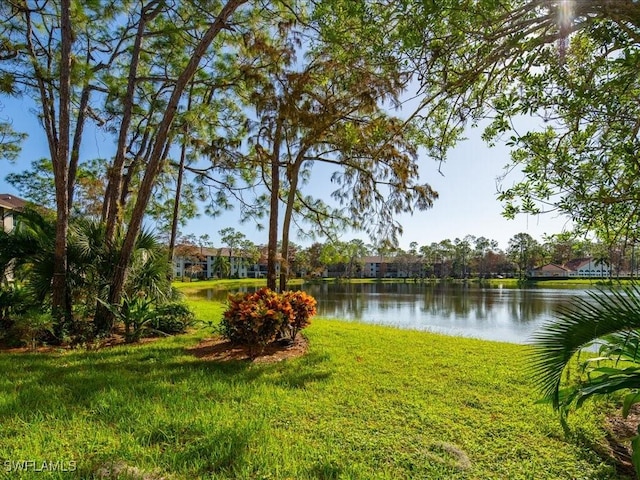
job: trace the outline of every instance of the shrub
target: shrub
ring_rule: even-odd
[[[131,295],[123,294],[120,303],[116,305],[109,304],[99,299],[97,300],[104,305],[117,319],[123,323],[125,340],[128,343],[138,342],[147,332],[151,330],[151,325],[154,315],[153,301],[147,298],[143,292],[139,292],[135,295]]]
[[[0,338],[10,330],[14,324],[16,317],[25,313],[31,308],[32,302],[27,290],[23,286],[17,285],[0,286]]]
[[[178,302],[171,302],[157,307],[155,311],[155,316],[151,323],[154,330],[167,334],[173,334],[184,333],[195,321],[195,316],[185,303]]]
[[[52,318],[43,306],[34,301],[32,292],[18,283],[0,287],[0,341],[9,346],[18,346],[27,344],[34,348],[39,342],[50,342],[54,340],[52,329]]]
[[[49,312],[44,312],[34,309],[26,313],[16,317],[12,332],[14,338],[29,345],[32,350],[35,350],[37,345],[50,338],[52,338],[53,326],[54,325],[53,318]]]
[[[256,353],[256,348],[263,348],[268,344],[280,338],[289,338],[293,340],[300,329],[308,325],[311,315],[315,314],[316,299],[303,292],[287,292],[279,294],[266,288],[263,288],[253,293],[241,293],[228,296],[229,305],[224,314],[221,326],[222,335],[235,343],[247,344],[250,348],[252,354]]]
[[[311,317],[315,315],[317,311],[317,303],[314,297],[302,291],[287,291],[282,294],[285,301],[288,301],[292,308],[294,313],[294,319],[287,325],[285,325],[285,330],[281,332],[287,337],[294,341],[299,331],[309,325]]]

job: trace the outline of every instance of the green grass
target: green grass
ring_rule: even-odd
[[[245,278],[243,279],[228,279],[202,280],[191,282],[174,281],[173,285],[176,289],[187,291],[208,288],[230,289],[237,288],[244,286],[266,286],[266,279],[257,279]],[[288,283],[291,286],[300,285],[304,283],[303,279],[290,279]]]
[[[45,354],[0,354],[0,461],[76,461],[77,472],[49,474],[29,472],[20,475],[2,470],[10,478],[94,478],[99,470],[114,463],[122,471],[126,465],[145,478],[204,479],[601,479],[619,478],[594,452],[593,447],[603,439],[602,415],[591,402],[571,418],[575,434],[565,438],[555,414],[548,406],[535,404],[536,393],[526,373],[527,347],[324,319],[317,319],[307,331],[311,349],[304,357],[273,364],[232,363],[220,364],[199,360],[184,351],[207,335],[206,330],[138,346],[125,346],[97,351],[76,351]],[[202,305],[213,302],[190,300],[197,311],[220,317],[221,305]],[[112,478],[126,478],[122,472]]]

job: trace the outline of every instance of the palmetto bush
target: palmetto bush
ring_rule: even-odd
[[[105,242],[106,227],[103,223],[90,219],[74,218],[70,224],[68,240],[68,260],[67,283],[72,316],[64,319],[64,324],[54,324],[54,330],[59,340],[65,338],[75,341],[89,340],[96,332],[93,323],[96,306],[106,301],[112,271],[118,260],[124,237],[123,232],[117,232],[113,242]],[[12,233],[0,232],[0,274],[10,269],[16,279],[22,283],[29,294],[31,304],[46,309],[50,299],[54,260],[55,220],[49,212],[33,209],[27,209],[19,214],[19,220]],[[143,230],[137,238],[123,295],[131,299],[143,296],[152,308],[177,299],[177,294],[170,284],[170,268],[166,247],[159,242],[151,232]],[[122,304],[111,307],[126,312]]]
[[[532,361],[534,375],[545,398],[561,413],[562,422],[571,409],[580,407],[584,401],[594,396],[611,394],[617,392],[623,393],[622,414],[626,417],[632,406],[640,401],[640,288],[634,285],[607,292],[590,293],[588,298],[579,298],[569,307],[562,308],[554,321],[545,325],[534,335],[533,342],[534,351]],[[640,474],[640,435],[632,439],[633,454],[632,459],[636,472]],[[580,367],[570,376],[569,364],[578,357]]]

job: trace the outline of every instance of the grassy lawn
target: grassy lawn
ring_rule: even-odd
[[[115,478],[231,479],[616,479],[615,469],[596,456],[592,447],[603,440],[602,417],[591,403],[570,418],[574,434],[567,439],[549,406],[535,404],[536,394],[526,374],[527,347],[324,319],[317,319],[306,332],[311,347],[306,356],[273,364],[231,363],[219,364],[199,360],[184,351],[210,333],[205,331],[131,347],[39,354],[0,353],[0,461],[76,462],[76,472],[50,474],[9,472],[5,462],[0,478],[98,478],[99,470],[115,464]],[[200,316],[218,318],[223,306],[202,300],[191,300]]]

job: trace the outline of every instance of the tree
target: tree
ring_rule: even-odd
[[[472,250],[471,245],[475,241],[475,237],[468,235],[462,239],[456,238],[454,241],[454,263],[453,261],[454,274],[457,274],[458,278],[465,278],[469,275],[468,268],[468,262],[469,262]]]
[[[245,234],[236,231],[233,227],[227,227],[218,231],[222,243],[228,247],[229,256],[229,264],[231,265],[235,264],[233,263],[232,258],[234,250],[238,249],[246,240]],[[235,262],[236,272],[230,272],[229,279],[232,274],[237,275],[239,267],[239,262]]]
[[[104,164],[100,159],[94,159],[86,162],[79,163],[76,170],[74,197],[70,212],[71,217],[84,216],[90,216],[98,219],[101,211],[105,177]],[[22,196],[37,205],[55,210],[56,206],[55,193],[55,183],[52,166],[50,160],[43,158],[31,162],[31,168],[20,173],[10,173],[5,179],[18,190]]]
[[[187,63],[180,72],[173,87],[153,141],[153,145],[145,171],[144,175],[139,186],[120,257],[115,267],[109,297],[109,303],[117,305],[125,282],[129,263],[137,235],[140,230],[145,212],[151,195],[154,184],[161,170],[166,149],[170,139],[170,131],[175,115],[178,104],[186,87],[196,73],[202,59],[213,41],[226,25],[232,15],[246,0],[227,0],[213,20],[202,34],[192,51]],[[111,328],[111,318],[105,314],[102,327],[107,330]]]
[[[310,277],[318,277],[322,276],[327,266],[322,260],[323,244],[315,242],[304,250],[300,250],[296,256],[296,261],[302,271],[306,271],[306,275]]]
[[[67,292],[78,316],[69,321],[65,319],[55,319],[53,329],[58,341],[62,341],[67,335],[86,340],[92,333],[90,324],[85,323],[89,308],[96,298],[105,301],[108,293],[109,277],[114,259],[118,257],[118,250],[123,243],[120,235],[112,245],[105,244],[104,224],[89,218],[71,218],[68,241]],[[50,210],[28,208],[18,214],[20,220],[11,232],[0,235],[0,267],[10,265],[17,279],[25,282],[30,301],[41,309],[50,302],[54,270],[55,235],[56,219]],[[125,286],[125,292],[130,297],[142,294],[156,305],[172,299],[172,292],[168,279],[168,271],[171,267],[166,261],[165,247],[161,245],[151,233],[143,231],[137,240],[131,266],[131,273]]]
[[[368,254],[368,250],[364,242],[360,239],[352,239],[352,240],[344,244],[346,256],[348,258],[347,263],[347,267],[345,272],[347,277],[352,278],[357,276],[361,276],[364,266],[363,258]]]
[[[436,246],[436,250],[439,261],[439,270],[440,274],[439,277],[444,279],[451,274],[452,270],[452,259],[454,258],[454,254],[455,248],[453,243],[450,239],[446,239],[439,242]]]
[[[497,241],[488,239],[482,236],[475,238],[474,244],[474,257],[477,264],[477,270],[480,278],[484,278],[486,275],[487,264],[486,257],[490,252],[494,252],[498,249],[498,245]]]
[[[250,240],[244,239],[240,244],[239,248],[240,254],[239,260],[240,264],[248,267],[257,264],[261,257],[261,252],[259,247]]]
[[[525,278],[527,269],[533,268],[540,259],[540,244],[527,233],[519,233],[510,239],[507,251],[509,257],[518,267],[520,281]]]
[[[304,48],[297,46],[298,37],[309,38],[309,29],[285,31],[280,42],[274,45],[261,36],[249,39],[250,47],[259,46],[266,66],[262,76],[250,78],[253,93],[246,102],[255,108],[257,118],[256,133],[253,139],[254,154],[270,192],[269,207],[269,264],[273,265],[278,237],[282,237],[280,257],[287,258],[290,230],[294,220],[299,228],[304,222],[314,231],[328,237],[347,227],[368,232],[373,237],[395,243],[402,227],[394,220],[394,213],[429,208],[437,195],[427,184],[418,184],[417,151],[424,137],[413,124],[392,116],[381,106],[384,101],[397,106],[398,96],[406,86],[406,79],[399,64],[388,54],[384,58],[361,51],[357,59],[346,55],[341,46],[316,37],[303,44]],[[302,194],[302,186],[311,178],[313,165],[324,164],[335,170],[331,180],[337,187],[331,194],[332,203],[327,199],[315,199]],[[288,269],[286,262],[281,270],[280,288],[285,289]],[[268,273],[268,287],[275,288],[275,269],[271,266]],[[278,225],[280,202],[284,205],[281,230]],[[312,24],[322,31],[324,23],[312,17]],[[264,44],[272,47],[265,51]]]
[[[228,258],[223,256],[221,252],[219,251],[217,256],[214,258],[212,266],[213,271],[217,273],[218,278],[230,277],[231,273],[231,266],[230,262]]]
[[[637,73],[640,3],[628,0],[614,0],[605,2],[536,0],[524,2],[458,1],[426,2],[397,1],[357,2],[333,0],[330,5],[339,12],[328,22],[347,25],[339,34],[340,42],[355,53],[364,48],[395,52],[396,58],[412,67],[409,72],[418,85],[419,105],[409,118],[420,120],[430,140],[428,150],[431,156],[444,162],[449,148],[459,140],[467,124],[476,125],[481,118],[492,119],[483,137],[492,144],[507,135],[514,151],[507,173],[523,174],[513,187],[509,176],[499,197],[506,204],[505,213],[509,217],[521,212],[558,211],[569,216],[583,232],[607,225],[620,236],[632,237],[639,224],[635,207],[638,168],[634,152],[638,151],[638,81]],[[365,23],[370,31],[385,31],[383,35],[372,35],[363,48],[347,33],[356,22]],[[527,132],[520,127],[522,116],[538,115],[545,123],[544,130]]]
[[[604,242],[635,237],[640,219],[634,200],[639,194],[636,179],[639,173],[636,155],[639,145],[637,117],[640,113],[637,99],[640,83],[636,74],[640,52],[637,39],[640,26],[640,6],[636,2],[616,1],[604,8],[596,2],[573,2],[574,16],[566,27],[574,33],[565,37],[560,52],[551,46],[540,49],[535,57],[537,68],[523,68],[511,86],[496,101],[499,113],[492,133],[510,131],[513,149],[509,171],[521,172],[521,179],[514,184],[502,189],[499,197],[505,204],[505,214],[510,217],[520,212],[536,213],[554,211],[569,216],[580,233],[594,232]],[[509,119],[524,113],[541,116],[545,127],[537,130],[521,132],[508,126]]]
[[[54,2],[5,2],[0,7],[3,18],[8,19],[1,33],[3,53],[0,62],[0,76],[19,86],[17,90],[33,96],[38,102],[48,140],[54,174],[58,216],[56,267],[53,302],[57,310],[64,300],[65,248],[68,213],[72,202],[76,168],[79,157],[83,128],[88,117],[117,136],[116,156],[109,169],[103,213],[106,224],[107,242],[113,242],[127,212],[128,221],[120,257],[114,266],[108,303],[117,305],[126,280],[134,247],[154,188],[165,163],[174,135],[173,124],[185,90],[196,74],[204,57],[211,54],[210,47],[234,15],[247,0],[229,0],[210,9],[203,9],[199,4],[188,2],[168,3],[156,0],[134,4],[101,1],[74,5],[71,10],[69,0]],[[98,306],[95,319],[103,331],[109,331],[113,317],[108,310]],[[148,47],[164,52],[161,63],[148,54]],[[93,93],[101,101],[90,105]],[[128,196],[133,185],[137,191],[134,197]],[[67,316],[72,309],[67,305]]]
[[[16,132],[12,127],[11,122],[0,121],[0,160],[4,159],[10,161],[14,161],[20,153],[22,141],[28,137],[25,133]],[[7,84],[7,85],[0,79],[0,92],[9,94],[12,93],[12,86]],[[2,106],[0,103],[0,111],[2,111]]]
[[[13,92],[16,82],[29,91],[41,106],[42,120],[46,132],[53,173],[57,218],[55,239],[54,268],[52,287],[52,302],[54,317],[59,321],[64,317],[71,322],[71,306],[67,301],[67,245],[68,219],[73,186],[74,157],[71,153],[70,137],[72,124],[71,112],[72,90],[72,48],[79,32],[72,29],[71,0],[60,0],[58,14],[52,15],[53,11],[45,5],[28,6],[26,2],[14,5],[6,4],[0,8],[0,13],[7,21],[3,30],[3,49],[9,52],[1,57],[4,63],[10,63],[9,71],[0,71],[0,75],[9,86],[8,90]],[[76,129],[76,139],[82,135]],[[45,26],[44,31],[37,27]],[[83,122],[78,118],[78,125]]]
[[[436,249],[437,248],[435,242],[430,245],[423,245],[419,247],[419,251],[421,259],[421,272],[422,276],[435,276],[435,266],[437,254]]]

